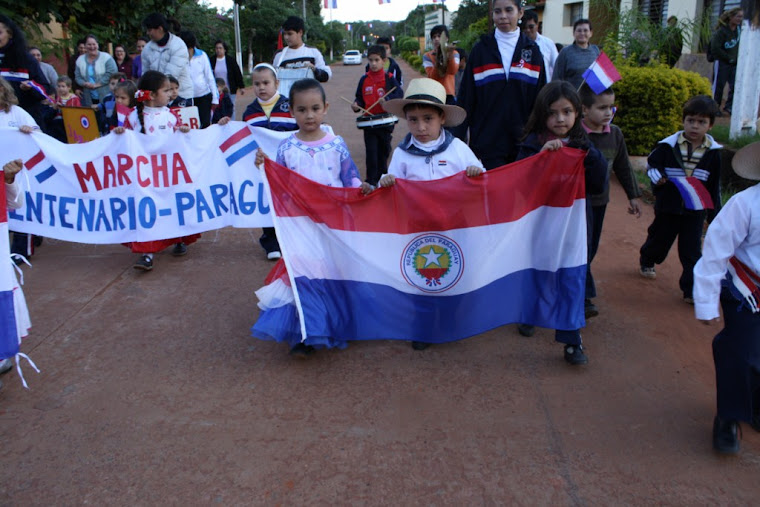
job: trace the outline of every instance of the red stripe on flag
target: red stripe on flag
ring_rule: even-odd
[[[554,152],[545,152],[474,178],[468,178],[463,172],[436,181],[413,181],[397,179],[395,187],[378,189],[367,197],[363,196],[358,188],[335,188],[318,184],[267,159],[265,164],[267,178],[271,186],[273,205],[279,217],[308,217],[317,223],[324,223],[331,229],[405,234],[456,229],[515,221],[540,206],[571,207],[577,199],[585,198],[584,165],[585,152],[568,148]],[[455,194],[458,202],[467,203],[462,207],[453,210],[449,202]],[[546,181],[553,180],[554,184],[536,186],[535,181]]]
[[[687,179],[691,184],[706,209],[714,209],[714,204],[711,196],[709,192],[704,185],[700,180],[692,176],[693,177],[687,177]]]
[[[230,147],[251,134],[250,129],[246,126],[228,139],[220,146],[221,152],[226,152]]]
[[[601,52],[596,61],[599,66],[600,66],[611,81],[615,82],[620,80],[621,76],[617,70],[614,65],[605,53]]]
[[[44,153],[40,150],[35,156],[30,159],[24,164],[27,169],[30,170],[37,164],[42,160],[45,158],[45,157]]]

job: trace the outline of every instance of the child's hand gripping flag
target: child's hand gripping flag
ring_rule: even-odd
[[[599,94],[613,85],[617,81],[622,78],[611,61],[603,51],[587,70],[583,74],[583,78],[595,94]]]

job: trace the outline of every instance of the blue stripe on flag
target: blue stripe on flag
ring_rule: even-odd
[[[608,88],[605,85],[594,72],[588,71],[583,76],[587,83],[594,93],[598,95]]]
[[[49,168],[39,173],[35,176],[39,183],[42,183],[54,175],[57,171],[55,167],[51,165]]]
[[[14,308],[13,291],[0,291],[0,358],[4,359],[15,356],[19,350],[18,335]]]
[[[237,151],[225,159],[229,167],[239,160],[257,149],[258,145],[255,140],[250,142],[250,143]]]
[[[585,287],[586,265],[551,272],[528,269],[511,274],[470,293],[450,296],[432,296],[404,293],[387,286],[367,282],[324,280],[312,280],[302,277],[296,279],[299,297],[306,317],[306,327],[309,338],[321,343],[324,336],[337,340],[365,340],[384,339],[415,340],[436,343],[443,343],[473,336],[509,323],[525,323],[553,329],[573,330],[582,328],[585,324],[583,301]]]

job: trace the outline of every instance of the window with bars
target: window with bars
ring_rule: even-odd
[[[564,8],[563,19],[563,26],[571,26],[579,19],[583,18],[583,2],[574,2],[576,3],[565,4]]]

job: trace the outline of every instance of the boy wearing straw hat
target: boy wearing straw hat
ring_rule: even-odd
[[[718,302],[722,305],[725,322],[724,327],[715,337],[712,344],[716,376],[717,413],[713,427],[713,446],[718,453],[735,454],[739,449],[739,422],[744,421],[760,432],[760,186],[755,185],[733,196],[725,205],[710,225],[704,241],[702,256],[694,268],[694,296],[696,317],[707,325],[719,320]],[[739,151],[732,160],[733,169],[739,176],[751,180],[760,180],[760,142],[756,142]]]
[[[379,180],[379,186],[386,187],[394,185],[397,178],[421,181],[440,179],[466,170],[467,177],[480,176],[485,170],[480,162],[469,147],[442,127],[453,127],[461,124],[466,116],[465,110],[458,106],[446,105],[446,91],[439,82],[428,78],[419,78],[411,81],[403,99],[390,100],[383,105],[386,111],[406,120],[410,132],[394,151],[387,173]],[[412,341],[412,347],[416,350],[422,350],[428,347],[428,343]]]

